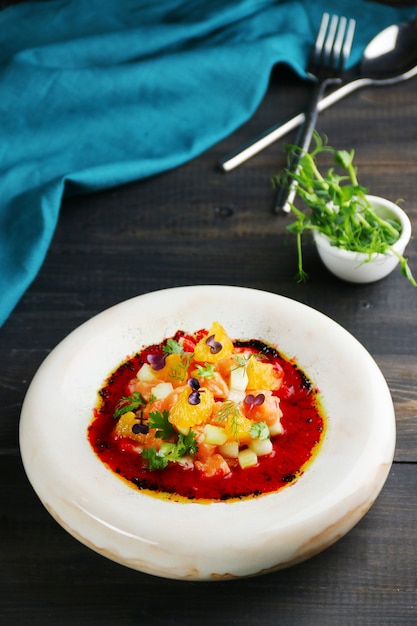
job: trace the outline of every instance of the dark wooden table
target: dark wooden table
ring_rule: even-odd
[[[220,157],[277,120],[298,111],[306,101],[309,89],[299,80],[279,67],[273,75],[267,96],[253,119],[231,136],[195,160],[171,172],[105,192],[65,200],[56,234],[41,272],[0,332],[1,379],[0,384],[1,427],[0,434],[0,622],[6,625],[176,625],[187,626],[276,625],[415,625],[417,621],[417,293],[398,271],[379,283],[361,287],[337,281],[323,268],[311,243],[305,245],[305,263],[311,277],[306,284],[297,284],[295,242],[286,229],[288,218],[271,214],[274,195],[269,179],[284,165],[283,142],[278,143],[230,174],[219,173],[214,166]],[[30,381],[45,357],[70,331],[105,308],[123,300],[156,289],[191,284],[231,284],[257,288],[288,296],[320,310],[347,328],[373,355],[388,381],[395,405],[398,429],[395,462],[384,489],[371,510],[347,536],[315,558],[290,569],[265,576],[232,582],[204,583],[169,581],[129,570],[95,554],[72,538],[51,518],[36,497],[22,469],[18,444],[18,427],[21,404]],[[331,145],[355,149],[361,182],[375,194],[394,200],[401,198],[417,233],[417,84],[415,79],[396,88],[361,91],[320,116],[318,128],[329,136]],[[417,241],[408,246],[409,263],[417,274]]]

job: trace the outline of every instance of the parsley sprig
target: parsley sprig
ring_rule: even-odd
[[[353,163],[354,151],[337,150],[329,146],[326,139],[315,133],[314,137],[315,145],[310,152],[301,154],[299,165],[295,173],[287,168],[272,180],[278,186],[290,184],[292,178],[296,179],[298,196],[311,208],[308,214],[291,204],[291,209],[297,219],[286,228],[296,235],[298,260],[298,277],[301,282],[306,279],[307,275],[303,267],[302,244],[302,236],[305,231],[315,230],[326,235],[334,246],[368,255],[368,261],[375,254],[393,253],[399,260],[402,274],[415,286],[417,285],[410,269],[406,258],[395,251],[392,246],[400,237],[400,224],[394,220],[384,219],[375,212],[366,196],[369,191],[358,183],[357,170]],[[334,165],[342,170],[338,174],[333,166],[323,175],[318,166],[317,157],[323,153],[328,153],[333,157]],[[300,152],[299,146],[290,146],[289,163],[294,155]]]
[[[113,416],[114,420],[118,418],[123,414],[127,412],[133,411],[133,412],[143,407],[146,403],[141,394],[135,391],[129,396],[122,397],[116,404],[115,409]]]
[[[169,421],[169,411],[163,410],[162,412],[158,411],[150,412],[148,422],[148,427],[156,429],[155,435],[157,438],[161,438],[165,440],[169,440],[175,434],[175,430],[173,426]]]
[[[148,427],[156,429],[155,436],[158,438],[164,439],[158,451],[155,446],[143,449],[142,456],[146,461],[150,470],[158,470],[166,468],[169,462],[180,462],[187,454],[194,455],[198,450],[198,446],[195,433],[191,430],[186,434],[178,433],[169,421],[169,412],[166,410],[149,413]]]
[[[205,379],[211,379],[215,377],[215,368],[214,364],[206,362],[204,365],[197,364],[196,367],[196,371],[197,377]]]
[[[173,353],[183,354],[184,352],[183,348],[179,342],[173,339],[168,339],[163,347],[163,350],[164,354],[175,354]]]

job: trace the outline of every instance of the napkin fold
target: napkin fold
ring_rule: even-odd
[[[53,235],[63,197],[112,187],[179,167],[231,133],[251,117],[265,95],[272,68],[278,63],[286,63],[301,76],[305,76],[306,63],[323,11],[335,12],[334,2],[322,0],[229,0],[160,0],[43,0],[9,6],[0,12],[0,325],[3,324],[40,269]],[[416,15],[416,9],[398,9],[360,0],[338,0],[337,12],[356,19],[358,24],[350,64],[357,63],[367,42],[382,28]]]

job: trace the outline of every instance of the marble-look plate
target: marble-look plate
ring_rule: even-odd
[[[395,417],[390,392],[381,371],[365,348],[342,327],[316,310],[284,297],[252,289],[223,286],[192,286],[158,291],[134,298],[104,311],[75,330],[54,349],[38,370],[28,390],[22,410],[20,425],[20,445],[25,470],[38,496],[52,516],[74,537],[103,556],[134,569],[167,578],[194,580],[211,580],[255,575],[291,566],[317,554],[347,533],[368,511],[382,488],[392,464],[395,442]],[[99,389],[110,372],[126,358],[146,345],[159,342],[181,329],[191,331],[210,326],[214,320],[220,321],[232,338],[257,338],[274,344],[289,357],[295,357],[299,365],[319,388],[328,422],[324,440],[317,456],[297,482],[276,493],[249,500],[206,504],[165,501],[145,494],[129,486],[110,471],[94,454],[86,435]]]

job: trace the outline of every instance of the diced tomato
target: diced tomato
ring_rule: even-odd
[[[185,352],[194,352],[195,347],[197,342],[194,338],[187,335],[185,335],[181,340],[182,347]]]

